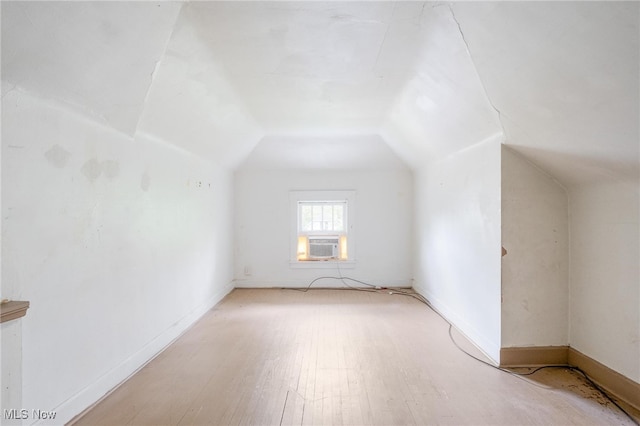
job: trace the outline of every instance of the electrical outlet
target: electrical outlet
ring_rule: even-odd
[[[244,275],[247,276],[251,276],[251,270],[249,266],[245,266],[244,269]]]

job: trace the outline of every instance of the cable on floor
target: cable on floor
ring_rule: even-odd
[[[471,354],[458,345],[452,334],[452,326],[449,322],[449,336],[451,340],[458,349],[475,360],[497,370],[519,377],[532,375],[544,369],[566,369],[578,373],[583,376],[586,381],[610,402],[614,405],[636,425],[640,426],[637,420],[620,405],[603,389],[598,385],[580,368],[568,364],[558,365],[546,365],[537,367],[530,371],[525,373],[521,373],[497,366],[483,360]]]
[[[452,334],[453,325],[439,312],[435,309],[425,297],[411,289],[395,287],[390,287],[374,285],[366,282],[342,275],[338,262],[336,262],[339,277],[329,276],[322,276],[314,279],[304,289],[288,288],[282,288],[284,289],[308,292],[316,281],[326,279],[339,280],[350,290],[380,293],[392,295],[400,295],[413,298],[424,304],[444,320],[449,326],[449,336],[451,341],[457,348],[468,356],[481,363],[492,368],[517,377],[528,376],[532,375],[544,369],[556,369],[561,368],[576,372],[583,376],[586,381],[616,407],[637,426],[640,426],[640,423],[632,416],[603,389],[592,380],[584,371],[577,367],[569,365],[546,365],[538,367],[526,373],[520,373],[501,367],[494,365],[475,356],[462,348],[455,340]],[[355,287],[348,284],[347,281],[355,282],[370,288]]]

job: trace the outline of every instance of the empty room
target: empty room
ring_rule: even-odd
[[[1,425],[374,424],[638,424],[640,416],[640,2],[198,1],[1,1],[2,146],[1,151]]]

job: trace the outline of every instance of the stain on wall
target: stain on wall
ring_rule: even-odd
[[[99,161],[97,158],[91,158],[90,160],[86,161],[81,169],[82,174],[91,182],[95,182],[103,173],[107,179],[111,180],[119,176],[120,168],[119,162],[112,160]]]
[[[64,168],[67,164],[72,154],[59,145],[56,144],[49,149],[44,155],[45,157],[51,165],[57,168]]]
[[[102,163],[95,158],[93,158],[87,161],[86,161],[81,169],[81,171],[86,178],[91,182],[95,182],[99,177],[102,173],[103,169]]]
[[[113,179],[118,176],[120,169],[120,167],[119,162],[112,160],[106,160],[102,162],[102,168],[105,176],[109,179]]]
[[[147,171],[145,171],[142,175],[140,185],[141,189],[145,192],[148,191],[148,190],[150,186],[150,177]]]

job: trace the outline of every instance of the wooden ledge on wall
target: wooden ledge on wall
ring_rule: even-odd
[[[4,301],[0,305],[0,316],[1,318],[0,323],[20,318],[26,315],[26,312],[29,307],[30,303],[27,301]]]

